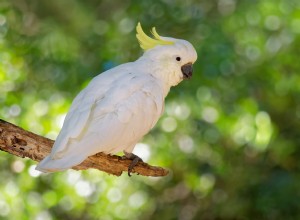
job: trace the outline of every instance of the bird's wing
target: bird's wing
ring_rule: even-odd
[[[126,73],[129,69],[124,65],[122,65],[107,71],[97,76],[89,83],[87,87],[78,94],[73,101],[68,113],[67,114],[64,121],[63,126],[53,146],[51,153],[52,157],[55,155],[59,158],[59,154],[56,155],[57,152],[63,152],[66,150],[69,139],[78,137],[86,129],[86,125],[94,108],[97,103],[101,102],[106,93],[113,85],[114,81],[116,81],[120,78],[123,77],[122,72]],[[104,112],[109,110],[109,106],[101,110]]]
[[[52,151],[52,155],[53,159],[62,157],[71,151],[79,153],[91,155],[100,152],[112,153],[120,151],[133,145],[154,126],[161,114],[163,107],[163,96],[160,87],[150,75],[138,75],[128,72],[123,74],[118,78],[116,77],[114,82],[111,82],[108,87],[101,92],[87,95],[88,91],[92,91],[97,84],[94,82],[92,87],[87,88],[87,91],[83,90],[74,101],[65,121],[61,132],[59,135]]]
[[[105,114],[101,114],[102,105],[106,105],[105,100],[95,106],[90,122],[87,129],[86,136],[79,141],[83,142],[76,147],[76,149],[89,152],[89,156],[98,152],[115,153],[124,150],[131,152],[136,143],[154,126],[162,113],[163,105],[163,95],[158,84],[153,81],[148,75],[135,78],[130,78],[130,84],[126,85],[123,82],[120,88],[126,91],[130,90],[130,93],[125,92],[125,93],[118,89],[112,92],[107,98],[108,100],[113,99],[115,95],[119,97],[118,102],[116,102],[113,110]],[[146,91],[152,90],[151,95]]]

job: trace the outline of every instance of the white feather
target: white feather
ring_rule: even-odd
[[[69,112],[66,117],[61,131],[54,144],[51,154],[38,165],[37,169],[44,172],[49,172],[68,169],[80,163],[88,157],[99,152],[111,154],[122,151],[132,152],[135,145],[156,123],[162,112],[164,98],[160,82],[150,74],[141,74],[135,71],[127,64],[118,67],[104,73],[94,78],[88,86],[74,99]]]
[[[48,156],[38,164],[37,169],[44,172],[53,172],[67,169],[79,164],[89,156],[93,155],[99,152],[110,154],[122,151],[131,152],[138,141],[155,125],[162,113],[164,108],[164,100],[171,87],[176,85],[183,80],[183,74],[181,70],[181,65],[194,63],[197,58],[196,52],[192,45],[187,41],[170,38],[167,39],[174,41],[174,45],[159,46],[146,51],[142,57],[136,61],[118,66],[99,75],[93,79],[85,89],[80,92],[74,100],[66,117],[61,131],[58,136],[55,142],[50,155]],[[181,61],[174,59],[180,55]]]

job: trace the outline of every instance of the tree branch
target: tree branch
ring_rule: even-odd
[[[40,161],[46,156],[50,153],[54,141],[25,130],[17,126],[7,122],[0,119],[0,150],[1,150],[14,155],[22,158],[27,157],[35,161]],[[74,167],[71,169],[80,170],[85,170],[91,168],[97,169],[113,175],[120,176],[123,171],[127,172],[129,164],[132,162],[128,159],[123,159],[122,157],[114,155],[107,155],[103,153],[99,153],[89,157],[83,162],[81,164]],[[136,173],[145,176],[165,176],[169,173],[166,169],[149,165],[147,163],[139,162],[134,168],[132,173]]]

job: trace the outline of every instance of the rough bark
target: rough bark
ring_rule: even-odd
[[[17,126],[7,122],[0,119],[0,150],[1,150],[14,155],[22,158],[27,157],[35,161],[40,161],[46,156],[50,153],[54,141],[50,139],[46,138],[25,130]],[[122,157],[114,155],[107,155],[103,153],[98,153],[98,154],[88,157],[85,161],[78,165],[72,168],[76,170],[85,170],[91,168],[97,169],[113,175],[120,176],[124,170],[126,173],[129,165],[132,161],[128,159],[123,159]],[[139,162],[134,168],[132,173],[136,173],[145,176],[165,176],[169,173],[166,169],[149,165],[147,163]]]

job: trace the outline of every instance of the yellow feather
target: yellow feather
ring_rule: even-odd
[[[154,26],[151,31],[151,32],[155,39],[160,40],[161,39],[159,35],[156,31],[156,29]]]
[[[162,40],[158,33],[156,31],[155,27],[153,27],[151,32],[154,37],[154,39],[146,35],[143,30],[141,26],[140,22],[139,22],[136,28],[137,33],[136,36],[140,44],[140,47],[145,50],[151,49],[159,45],[171,45],[175,43],[171,41]]]

